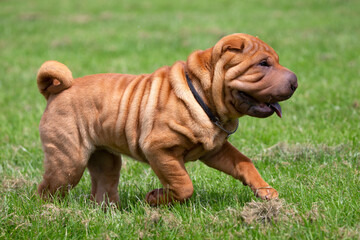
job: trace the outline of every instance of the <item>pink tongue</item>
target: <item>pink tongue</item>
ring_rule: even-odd
[[[282,116],[282,112],[281,107],[279,103],[270,103],[269,105],[276,113],[281,119]]]

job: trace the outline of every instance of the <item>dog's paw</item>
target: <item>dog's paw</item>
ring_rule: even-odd
[[[162,188],[158,189],[155,189],[151,191],[148,193],[147,194],[145,198],[145,201],[151,206],[167,205],[171,203],[171,199],[169,196],[169,191],[167,191]]]
[[[265,186],[267,187],[262,187],[256,188],[254,192],[256,197],[263,199],[261,200],[266,200],[277,199],[279,194],[278,193],[275,189],[270,186]]]

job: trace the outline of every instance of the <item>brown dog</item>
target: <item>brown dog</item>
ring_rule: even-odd
[[[271,115],[275,112],[281,117],[281,108],[277,102],[288,99],[298,86],[295,74],[279,64],[278,56],[272,48],[257,38],[246,34],[233,34],[223,38],[213,47],[204,51],[195,51],[188,57],[187,62],[179,61],[170,67],[163,67],[150,74],[136,75],[114,74],[99,74],[73,79],[70,70],[63,64],[53,61],[45,62],[39,70],[37,80],[39,89],[48,102],[40,123],[40,132],[45,158],[45,173],[37,191],[44,199],[58,191],[63,194],[78,183],[87,166],[92,180],[92,198],[97,202],[119,202],[118,185],[121,166],[121,154],[128,155],[135,159],[149,164],[160,180],[164,188],[151,191],[146,196],[146,201],[151,205],[168,204],[175,201],[182,202],[193,194],[193,185],[184,165],[187,162],[199,159],[207,165],[229,174],[251,188],[255,195],[263,199],[277,198],[278,193],[263,180],[249,158],[243,155],[228,142],[227,138],[237,127],[239,117],[246,115],[263,118]]]

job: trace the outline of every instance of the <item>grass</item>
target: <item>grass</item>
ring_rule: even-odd
[[[175,1],[94,1],[3,0],[0,4],[0,174],[0,239],[11,239],[190,239],[360,239],[360,121],[359,40],[358,13],[360,2],[355,0],[261,1]],[[251,191],[229,176],[208,168],[199,162],[187,164],[196,192],[188,202],[168,208],[151,208],[143,203],[143,199],[148,191],[161,185],[149,167],[127,159],[122,170],[120,186],[121,209],[104,212],[89,201],[90,181],[87,172],[80,183],[65,199],[49,203],[40,201],[35,192],[42,173],[42,153],[38,130],[38,124],[46,103],[38,92],[35,81],[37,69],[45,60],[54,59],[67,64],[75,77],[102,72],[147,73],[180,59],[185,60],[190,51],[211,47],[220,37],[235,32],[243,32],[258,36],[278,51],[282,64],[295,72],[299,80],[299,88],[293,98],[282,104],[284,117],[280,119],[274,116],[267,119],[241,118],[238,132],[229,141],[252,159],[264,178],[281,193],[282,205],[269,221],[248,220],[247,209],[265,204],[255,199]]]

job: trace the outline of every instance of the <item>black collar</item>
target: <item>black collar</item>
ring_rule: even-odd
[[[189,77],[187,73],[185,72],[186,79],[189,87],[193,95],[199,104],[205,112],[211,121],[212,122],[222,130],[226,132],[228,134],[228,138],[231,134],[235,133],[238,128],[239,121],[238,123],[237,121],[237,125],[236,127],[233,131],[229,131],[224,128],[223,125],[219,119],[219,118],[214,115],[210,109],[202,99],[196,90]]]

